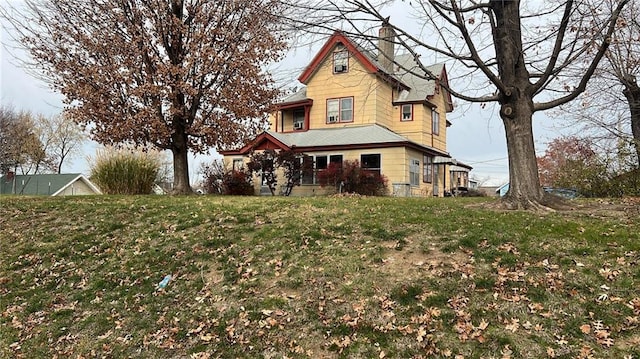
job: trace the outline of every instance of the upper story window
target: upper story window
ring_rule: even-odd
[[[403,104],[401,110],[401,121],[412,121],[413,119],[413,105],[411,104]]]
[[[434,108],[432,111],[432,133],[435,135],[439,135],[440,123],[439,114]]]
[[[305,111],[302,109],[298,110],[294,110],[293,113],[293,129],[296,130],[303,130],[304,128],[305,115]]]
[[[342,49],[333,53],[333,73],[344,73],[348,72],[349,58],[349,54],[346,49]]]
[[[327,100],[327,123],[348,122],[353,122],[353,97],[344,97],[346,98],[330,99]]]

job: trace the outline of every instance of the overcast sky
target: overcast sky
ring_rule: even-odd
[[[458,160],[474,167],[471,176],[487,184],[498,185],[508,181],[508,172],[506,143],[503,126],[495,106],[488,106],[482,110],[478,104],[461,104],[458,100],[454,100],[458,105],[453,113],[448,114],[448,119],[452,124],[447,133],[449,153]],[[1,51],[0,94],[2,104],[11,104],[18,110],[27,110],[49,116],[58,114],[62,107],[62,95],[51,92],[45,84],[32,77],[20,68],[7,47],[3,46]],[[291,51],[290,55],[276,68],[276,75],[289,77],[295,79],[313,57],[321,44],[315,46],[300,48]],[[536,140],[536,149],[539,154],[544,153],[545,143],[560,134],[552,130],[552,122],[545,114],[539,113],[534,116],[534,133]],[[89,173],[89,165],[85,157],[93,155],[97,144],[91,142],[85,146],[85,156],[80,156],[64,166],[63,171]],[[202,156],[190,159],[191,177],[195,179],[200,162],[210,162],[217,154]],[[2,31],[2,43],[6,45],[10,40],[3,26]]]

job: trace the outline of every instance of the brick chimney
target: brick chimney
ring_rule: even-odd
[[[379,30],[378,47],[378,61],[387,72],[392,74],[394,72],[393,67],[393,62],[394,58],[395,48],[394,44],[396,40],[396,34],[394,29],[390,25],[387,18],[383,23]]]

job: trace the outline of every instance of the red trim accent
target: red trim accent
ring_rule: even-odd
[[[278,140],[273,136],[266,132],[264,132],[259,135],[253,140],[239,150],[219,151],[218,152],[223,155],[243,155],[248,153],[254,150],[273,149],[288,150],[292,149],[285,144]]]
[[[374,149],[385,148],[406,147],[414,149],[424,153],[428,153],[434,156],[442,156],[449,157],[448,153],[440,151],[434,148],[429,148],[409,142],[392,142],[390,143],[381,143],[359,144],[345,145],[323,146],[295,146],[291,148],[296,152],[302,152],[306,153],[336,151],[342,151],[360,149]]]
[[[312,76],[318,69],[320,65],[331,52],[336,45],[340,43],[363,65],[365,69],[371,73],[376,73],[380,70],[382,70],[375,65],[364,55],[357,48],[341,31],[335,31],[334,33],[323,46],[297,80],[306,85]]]
[[[312,106],[313,104],[313,100],[311,99],[306,99],[304,100],[280,104],[276,104],[276,109],[280,110],[300,107],[307,106]]]
[[[436,89],[440,89],[440,82],[446,84],[447,88],[448,86],[449,88],[448,77],[446,70],[446,65],[443,65],[443,67],[440,76],[439,82],[436,82]],[[445,95],[446,111],[447,112],[452,112],[453,110],[453,104],[452,97],[449,91],[444,90]]]
[[[312,104],[309,105],[304,107],[305,113],[305,122],[304,131],[308,131],[310,128],[310,112],[311,106]]]

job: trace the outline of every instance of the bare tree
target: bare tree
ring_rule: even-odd
[[[4,8],[0,14],[11,23],[21,47],[27,50],[33,58],[32,68],[45,80],[64,95],[68,112],[77,123],[89,126],[93,139],[103,144],[121,144],[152,145],[161,150],[170,150],[173,156],[174,192],[184,194],[191,193],[187,152],[204,153],[212,147],[225,148],[236,144],[263,127],[266,113],[278,93],[271,78],[264,70],[264,64],[280,58],[286,44],[279,17],[285,10],[278,0],[179,0],[161,1],[139,0],[26,0],[23,8]]]
[[[22,174],[32,174],[39,173],[42,166],[46,161],[46,153],[38,135],[33,116],[30,112],[23,111],[19,112],[9,106],[4,105],[0,107],[0,169],[4,174],[8,171],[19,172]]]
[[[81,126],[74,122],[72,118],[65,113],[50,117],[46,117],[41,115],[37,117],[36,126],[44,150],[47,156],[47,162],[51,170],[57,173],[61,173],[62,166],[68,160],[81,153],[81,147],[86,140],[86,136]]]
[[[586,135],[592,138],[609,152],[616,152],[624,154],[618,162],[623,162],[617,166],[623,171],[634,168],[640,167],[640,86],[637,82],[637,78],[640,74],[640,22],[638,18],[640,14],[640,4],[632,2],[624,8],[618,21],[618,28],[613,34],[611,43],[605,55],[605,59],[579,101],[573,102],[561,107],[559,114],[572,117],[574,121],[569,124],[578,128],[576,135],[582,137]],[[591,1],[593,8],[597,7],[603,1]],[[609,4],[611,0],[604,0]],[[626,150],[630,146],[632,151]]]
[[[412,28],[408,22],[398,26],[381,9],[394,1],[346,0],[338,2],[318,0],[306,3],[304,8],[315,8],[325,14],[325,19],[310,19],[305,25],[316,22],[316,26],[330,28],[339,21],[347,34],[359,37],[373,46],[375,43],[371,29],[384,22],[390,23],[397,35],[395,43],[414,56],[419,66],[405,70],[425,78],[437,80],[436,74],[431,74],[421,56],[427,53],[454,60],[467,84],[472,83],[469,79],[481,77],[486,81],[476,82],[479,86],[462,90],[446,89],[453,95],[462,100],[481,104],[498,103],[506,135],[509,160],[510,188],[502,203],[508,208],[545,208],[552,204],[540,186],[534,146],[532,119],[535,112],[548,110],[573,100],[583,91],[609,46],[620,12],[629,0],[616,1],[611,7],[602,4],[596,16],[588,15],[594,10],[582,1],[550,1],[530,3],[526,6],[518,0],[489,0],[485,2],[452,0],[403,1],[404,13],[413,13],[418,23]],[[579,63],[583,71],[579,77],[562,78],[563,72]],[[585,41],[586,31],[590,41]],[[590,59],[584,66],[584,58]]]

